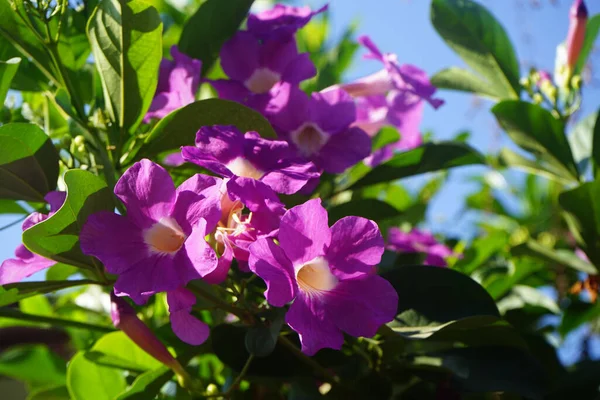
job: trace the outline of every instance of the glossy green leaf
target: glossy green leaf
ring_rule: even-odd
[[[99,365],[108,366],[121,369],[143,372],[159,368],[162,364],[139,347],[122,331],[105,334],[91,349],[85,353],[85,358]]]
[[[550,112],[539,106],[522,101],[511,101],[500,102],[491,109],[499,123],[515,143],[525,150],[531,152],[556,170],[561,172],[561,176],[570,176],[572,180],[577,181],[579,177],[577,166],[565,135],[565,127],[563,123],[555,118]]]
[[[519,64],[513,46],[503,27],[487,9],[471,0],[433,0],[431,7],[431,20],[434,27],[440,35],[453,50],[474,70],[484,78],[493,92],[503,98],[518,98],[520,91],[519,77],[520,79]]]
[[[106,107],[111,119],[119,126],[122,141],[126,132],[133,133],[141,121],[150,105],[158,83],[158,70],[162,55],[162,22],[156,9],[141,0],[101,0],[89,20],[87,30],[96,64],[100,73]]]
[[[84,268],[89,268],[94,265],[91,257],[82,254],[79,244],[79,234],[89,215],[99,211],[112,211],[114,207],[112,194],[103,180],[89,172],[82,170],[68,170],[63,177],[67,188],[67,196],[64,204],[56,213],[46,220],[26,230],[23,234],[23,242],[30,250],[47,258]]]
[[[402,212],[391,205],[381,200],[366,198],[368,199],[363,199],[353,200],[349,202],[336,205],[332,207],[328,210],[329,220],[330,225],[342,218],[348,216],[357,216],[373,220],[377,222],[388,219],[398,217]]]
[[[147,371],[141,374],[136,378],[131,386],[124,392],[119,395],[115,400],[145,400],[153,398],[159,393],[163,385],[170,380],[173,375],[173,371],[163,365],[153,370]]]
[[[372,150],[373,152],[389,144],[395,143],[400,140],[400,133],[393,127],[387,126],[382,128],[373,139],[372,144]]]
[[[66,386],[58,386],[56,387],[39,389],[31,393],[30,394],[27,400],[70,400],[68,390]]]
[[[30,213],[17,202],[13,200],[5,199],[0,199],[0,214],[9,214],[26,215]]]
[[[592,139],[592,151],[591,155],[594,167],[594,175],[597,179],[600,175],[600,112],[596,112],[597,117],[595,121],[592,134],[593,138]]]
[[[472,316],[499,316],[495,303],[486,290],[469,277],[459,272],[450,269],[437,267],[416,265],[406,265],[383,273],[382,277],[388,280],[394,287],[398,294],[398,315],[395,322],[400,326],[411,327],[434,326]]]
[[[69,363],[67,371],[67,385],[70,396],[74,400],[89,400],[92,393],[94,400],[114,400],[126,387],[125,378],[121,370],[97,364],[86,358],[84,352],[78,352]]]
[[[483,96],[496,100],[501,99],[505,94],[503,90],[496,92],[494,87],[484,80],[467,70],[455,67],[451,67],[440,71],[431,77],[431,83],[436,87],[440,89],[447,89],[477,94]]]
[[[181,34],[178,47],[183,52],[194,58],[202,61],[203,76],[208,72],[218,57],[222,44],[236,32],[246,17],[254,0],[229,0],[225,2],[221,0],[206,0],[201,3],[198,9],[189,19],[186,23]]]
[[[596,14],[588,19],[586,25],[586,29],[584,41],[576,64],[574,70],[574,74],[580,74],[583,70],[591,53],[594,48],[594,45],[599,32],[600,32],[600,14]]]
[[[277,344],[278,337],[284,322],[285,314],[285,309],[279,308],[274,308],[266,312],[264,324],[261,322],[249,328],[246,334],[245,339],[246,348],[249,353],[259,357],[265,357],[272,353]]]
[[[208,99],[195,102],[171,113],[161,120],[149,135],[139,153],[142,156],[152,156],[164,151],[176,149],[184,145],[194,145],[195,136],[200,127],[214,125],[235,125],[241,132],[256,131],[263,137],[274,139],[277,135],[267,120],[259,113],[236,102],[218,99]]]
[[[6,61],[0,61],[0,104],[3,104],[9,89],[12,81],[19,67],[20,61],[21,63],[21,58],[12,58]]]
[[[595,126],[598,118],[598,113],[595,112],[587,116],[576,124],[569,134],[568,139],[573,155],[575,162],[579,164],[585,161],[591,157]]]
[[[0,287],[0,307],[11,304],[23,299],[41,294],[48,293],[67,288],[94,283],[93,281],[87,280],[70,280],[68,281],[31,281],[7,284]]]
[[[600,315],[600,303],[589,303],[574,299],[573,299],[562,315],[562,319],[558,328],[558,332],[564,337],[574,330],[587,323],[590,321],[596,320]]]
[[[34,201],[43,201],[44,195],[56,187],[59,169],[59,161],[57,152],[48,136],[37,125],[25,123],[11,123],[0,127],[0,198]]]
[[[391,159],[369,171],[369,168],[365,169],[366,175],[353,177],[344,185],[351,189],[355,189],[372,185],[383,182],[393,181],[399,179],[420,174],[448,169],[461,166],[477,164],[485,164],[485,157],[471,147],[463,143],[447,142],[439,143],[428,143],[416,148],[396,155]]]
[[[593,274],[597,273],[597,269],[590,263],[580,258],[572,251],[564,249],[553,249],[545,246],[534,240],[530,239],[525,243],[515,247],[511,251],[512,254],[517,255],[526,255],[538,258],[544,261],[565,266],[583,272]]]
[[[559,182],[567,184],[573,182],[573,177],[571,173],[541,160],[534,160],[517,153],[507,148],[502,148],[499,154],[499,164],[502,166],[516,168],[529,173]]]
[[[509,295],[505,297],[497,303],[499,309],[502,314],[504,314],[509,310],[518,309],[526,307],[531,307],[542,308],[554,314],[559,315],[561,311],[558,305],[550,296],[535,288],[524,285],[515,285]]]
[[[596,266],[600,265],[600,201],[600,182],[596,181],[586,183],[574,189],[561,193],[559,197],[559,202],[563,209],[568,212],[573,223],[571,227],[574,232],[575,236],[584,241],[580,244],[590,260]]]
[[[27,382],[33,385],[50,385],[55,386],[63,383],[65,378],[65,362],[47,347],[42,345],[35,345],[33,346],[15,347],[1,353],[0,356],[0,374],[9,377]]]

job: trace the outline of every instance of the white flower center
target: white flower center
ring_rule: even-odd
[[[149,229],[144,232],[144,241],[150,247],[151,252],[165,254],[174,254],[180,249],[185,241],[186,237],[178,223],[173,218],[167,217],[163,217]]]
[[[260,68],[255,70],[251,76],[244,83],[247,88],[251,91],[257,94],[262,94],[267,92],[281,79],[281,75],[267,68]]]
[[[306,157],[310,156],[318,152],[327,142],[330,136],[324,132],[314,124],[310,123],[306,123],[298,129],[290,134],[291,139],[298,148],[301,154]]]
[[[332,274],[327,261],[322,257],[318,257],[306,263],[296,270],[296,277],[299,288],[305,293],[311,295],[315,295],[332,289],[338,284],[338,279]]]
[[[229,170],[236,175],[242,177],[250,178],[258,180],[262,177],[265,173],[257,168],[249,161],[243,158],[239,157],[233,160],[226,165]]]

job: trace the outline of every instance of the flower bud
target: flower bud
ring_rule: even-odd
[[[567,49],[567,65],[570,71],[573,71],[578,59],[584,42],[588,13],[587,8],[583,0],[575,0],[570,10],[570,19],[569,28],[566,45]]]
[[[147,353],[173,370],[181,380],[189,380],[189,376],[181,365],[171,354],[162,342],[160,342],[151,329],[140,320],[132,306],[127,303],[124,299],[116,296],[113,291],[111,294],[111,318],[115,327],[121,330],[137,345]]]

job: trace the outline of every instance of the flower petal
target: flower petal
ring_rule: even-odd
[[[115,274],[121,274],[139,262],[149,257],[149,250],[143,238],[143,231],[134,225],[125,217],[106,211],[102,211],[89,216],[87,221],[83,227],[80,236],[80,245],[84,254],[91,255],[99,259],[105,266],[108,272]]]
[[[201,321],[190,314],[193,305],[196,304],[196,298],[191,292],[184,288],[180,288],[176,290],[167,292],[167,300],[169,307],[171,326],[174,333],[183,341],[191,345],[199,345],[206,341],[210,333],[209,327]]]
[[[178,253],[179,259],[183,261],[182,259],[185,255],[191,267],[200,277],[204,277],[214,271],[218,265],[218,260],[215,252],[207,242],[206,243],[205,237],[208,233],[207,228],[207,221],[201,217],[193,228],[191,233],[186,240],[184,244],[184,248]]]
[[[19,256],[28,255],[28,257],[24,258],[20,257],[4,260],[0,266],[0,285],[20,282],[25,278],[30,276],[37,272],[50,267],[56,264],[56,261],[48,259],[36,254],[30,252],[22,245],[20,245],[15,253]]]
[[[316,76],[317,72],[316,68],[310,57],[310,53],[302,53],[298,54],[294,60],[288,64],[282,77],[282,81],[288,82],[296,85],[303,81],[311,78]]]
[[[370,275],[360,278],[341,280],[335,288],[325,294],[327,306],[327,317],[334,322],[338,328],[353,336],[371,337],[375,335],[380,326],[394,319],[397,312],[398,296],[392,285],[386,280],[376,275]]]
[[[226,75],[233,80],[242,81],[246,81],[259,66],[258,56],[260,49],[259,41],[252,35],[244,31],[239,31],[224,43],[220,52],[221,66]]]
[[[330,173],[342,173],[348,168],[359,162],[370,154],[371,150],[371,138],[362,130],[356,127],[352,127],[345,131],[332,136],[319,152],[318,157],[314,161],[326,171]]]
[[[141,228],[146,228],[150,226],[161,218],[167,216],[175,199],[175,187],[171,177],[165,169],[158,165],[147,159],[143,159],[129,168],[118,181],[115,187],[115,195],[120,198],[127,208],[128,218]]]
[[[207,231],[212,231],[216,226],[221,216],[221,197],[212,195],[206,197],[216,191],[210,189],[218,184],[215,178],[200,174],[197,174],[181,184],[176,191],[176,199],[170,215],[175,218],[186,234],[190,234],[193,226],[198,222],[200,218],[204,218],[207,222]]]
[[[312,94],[311,109],[312,120],[322,129],[326,132],[332,134],[343,131],[351,125],[356,119],[356,107],[353,99],[348,93],[341,89],[329,89],[322,92],[317,92]]]
[[[317,257],[325,255],[331,240],[331,231],[328,225],[328,218],[327,211],[322,207],[320,199],[312,199],[301,205],[292,208],[285,213],[281,220],[279,235],[279,240],[282,248],[287,256],[292,262],[294,266],[303,264]]]
[[[327,315],[321,300],[320,296],[306,296],[300,293],[294,302],[290,307],[286,315],[286,323],[295,331],[299,334],[302,347],[302,352],[310,356],[314,355],[317,351],[323,348],[329,348],[340,350],[344,341],[343,335],[341,331]]]
[[[268,238],[262,238],[253,243],[249,248],[250,253],[249,262],[250,270],[255,273],[264,280],[267,286],[265,293],[265,297],[270,304],[276,307],[282,307],[289,302],[296,296],[297,290],[297,285],[294,276],[294,268],[282,249],[274,243],[272,239]]]
[[[331,228],[331,242],[326,257],[332,267],[347,274],[352,274],[356,272],[368,272],[381,261],[381,257],[384,251],[384,240],[380,231],[376,223],[365,218],[349,216],[337,221]]]
[[[225,245],[225,249],[222,255],[218,258],[218,262],[217,266],[213,271],[206,275],[201,278],[205,281],[210,284],[219,284],[225,281],[229,272],[233,258],[233,251],[230,246]]]
[[[299,128],[303,124],[310,121],[311,117],[311,103],[310,99],[304,92],[294,85],[287,83],[283,83],[277,86],[277,93],[269,103],[267,111],[267,115],[270,121],[276,128],[280,132],[285,134],[293,131]]]
[[[185,160],[194,163],[210,170],[220,175],[228,177],[234,174],[224,165],[239,157],[243,157],[244,152],[243,145],[243,135],[235,126],[216,126],[205,126],[199,129],[196,135],[196,147],[186,146],[182,147],[182,155]]]

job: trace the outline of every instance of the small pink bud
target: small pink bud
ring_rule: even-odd
[[[584,42],[588,13],[587,8],[583,0],[575,0],[570,10],[570,20],[566,46],[567,50],[567,66],[572,71],[576,64],[578,59]]]
[[[147,353],[179,374],[180,371],[184,371],[180,364],[171,354],[162,342],[160,342],[151,329],[138,318],[134,309],[123,299],[116,296],[113,291],[111,294],[111,316],[114,326],[122,331],[136,344]]]

